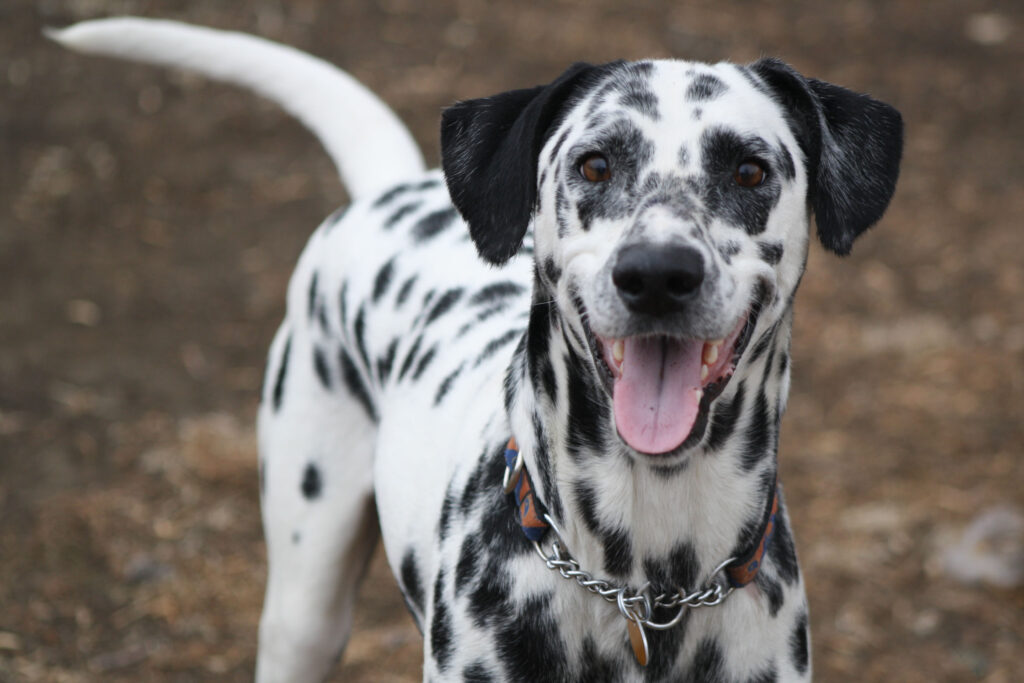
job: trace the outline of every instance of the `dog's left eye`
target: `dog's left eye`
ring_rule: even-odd
[[[610,166],[607,160],[603,155],[596,153],[592,153],[584,157],[580,164],[579,171],[582,176],[589,182],[601,182],[609,180],[611,176]]]
[[[757,160],[747,160],[738,165],[733,176],[735,182],[740,186],[749,188],[761,185],[764,181],[766,176],[766,172],[763,166]]]

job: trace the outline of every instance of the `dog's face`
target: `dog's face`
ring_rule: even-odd
[[[466,218],[481,255],[500,263],[518,247],[530,222],[533,226],[539,287],[555,301],[574,353],[585,358],[611,400],[617,433],[633,450],[648,454],[675,452],[699,439],[708,411],[740,364],[754,330],[770,329],[787,311],[806,259],[810,212],[816,212],[822,243],[839,254],[848,252],[854,238],[879,218],[893,192],[901,147],[901,119],[891,107],[834,86],[807,80],[780,62],[768,60],[746,67],[668,61],[574,66],[551,85],[460,104],[446,112],[442,140],[445,170],[454,202]]]

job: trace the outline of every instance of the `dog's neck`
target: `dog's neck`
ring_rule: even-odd
[[[632,584],[689,588],[701,581],[722,561],[745,551],[761,535],[764,509],[774,489],[779,422],[788,390],[788,361],[791,317],[788,308],[775,324],[759,324],[729,385],[713,404],[702,443],[684,453],[672,456],[641,456],[627,448],[615,432],[611,400],[596,373],[592,358],[579,353],[579,343],[549,294],[537,286],[528,331],[509,368],[506,398],[512,430],[521,448],[539,498],[562,529],[570,550],[583,567],[596,576]]]

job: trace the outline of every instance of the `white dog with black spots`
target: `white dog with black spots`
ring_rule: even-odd
[[[354,201],[315,230],[290,281],[286,316],[271,347],[259,418],[261,492],[270,566],[256,671],[259,681],[317,681],[327,675],[350,635],[354,595],[378,536],[425,641],[424,681],[805,681],[811,677],[807,603],[777,475],[778,427],[787,402],[793,297],[805,267],[812,214],[824,247],[845,255],[858,235],[880,219],[895,188],[902,146],[901,116],[887,104],[802,75],[770,58],[745,66],[667,60],[573,66],[550,84],[459,103],[444,112],[441,130],[442,171],[426,171],[417,145],[387,107],[349,76],[310,56],[257,38],[160,21],[113,19],[81,24],[50,35],[75,49],[182,67],[253,88],[291,111],[316,133],[338,165]],[[530,507],[549,515],[536,547],[523,532]],[[502,487],[505,476],[533,484],[526,506]],[[516,448],[526,473],[509,472],[503,455],[511,437]],[[584,588],[588,576],[605,595]]]

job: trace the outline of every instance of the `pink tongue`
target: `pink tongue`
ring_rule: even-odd
[[[617,430],[629,446],[640,452],[654,454],[669,452],[679,446],[690,433],[698,412],[699,402],[701,354],[703,345],[702,341],[683,341],[666,337],[635,337],[624,339],[623,375],[614,382],[613,396],[614,412]]]

